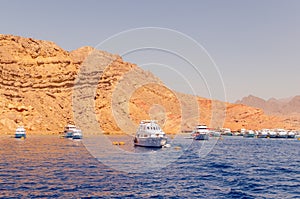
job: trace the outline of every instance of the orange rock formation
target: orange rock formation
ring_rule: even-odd
[[[133,133],[141,119],[157,119],[167,133],[177,133],[183,130],[191,130],[198,122],[205,123],[211,127],[226,127],[236,130],[242,128],[249,128],[253,129],[277,127],[299,129],[300,125],[298,121],[291,118],[267,115],[260,109],[238,104],[232,104],[220,102],[184,94],[173,91],[164,86],[162,82],[152,74],[143,70],[134,64],[124,62],[120,56],[96,50],[90,47],[85,47],[69,52],[62,49],[52,42],[37,40],[9,35],[0,35],[0,134],[12,134],[17,126],[24,125],[29,134],[57,134],[63,131],[63,127],[68,123],[78,122],[89,126],[97,125],[106,133]]]

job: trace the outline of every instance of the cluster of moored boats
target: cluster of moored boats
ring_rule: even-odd
[[[238,131],[233,132],[228,128],[224,128],[222,129],[214,130],[210,130],[210,134],[212,137],[212,132],[217,132],[217,135],[230,136],[242,136],[246,138],[300,138],[300,133],[299,131],[291,130],[290,131],[283,129],[271,129],[251,130],[241,129]]]
[[[168,146],[167,142],[167,138],[166,135],[159,126],[156,120],[142,120],[137,130],[136,135],[134,139],[134,145],[136,146],[151,147],[161,147]],[[197,140],[208,140],[210,136],[218,137],[222,135],[218,132],[215,131],[211,132],[207,126],[202,124],[203,125],[197,125],[194,130],[190,133],[189,137],[185,137],[187,138]]]
[[[196,126],[194,130],[186,138],[197,140],[209,140],[210,137],[233,136],[242,136],[246,138],[255,138],[253,137],[262,138],[295,138],[300,139],[300,132],[292,130],[288,131],[284,129],[272,129],[251,130],[241,129],[236,132],[231,132],[231,130],[227,128],[219,129],[209,129],[205,124],[201,124]],[[168,138],[166,136],[165,132],[163,131],[155,120],[142,120],[140,123],[135,135],[133,142],[135,146],[152,147],[161,147],[168,146],[167,142]],[[69,124],[64,127],[64,136],[62,137],[73,139],[82,139],[83,137],[82,131],[74,125]],[[17,127],[15,134],[15,138],[26,138],[26,130],[22,127]]]
[[[205,125],[197,125],[195,129],[192,131],[191,135],[192,136],[188,138],[192,138],[196,140],[208,140],[210,136],[211,137],[230,136],[242,136],[246,138],[296,138],[300,138],[300,133],[299,131],[291,130],[290,131],[283,129],[270,129],[252,130],[240,129],[239,131],[233,132],[228,128],[216,129],[210,129]]]
[[[300,136],[300,132],[293,130],[287,131],[289,130],[281,129],[269,129],[253,130],[249,130],[241,129],[241,131],[234,133],[237,135],[239,135],[247,138],[248,137],[253,138],[251,137],[264,138],[299,138]]]

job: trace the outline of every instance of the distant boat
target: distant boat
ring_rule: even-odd
[[[73,131],[73,135],[72,139],[82,139],[83,135],[82,136],[82,131],[80,129],[76,129],[74,130]]]
[[[286,130],[282,129],[278,129],[274,132],[277,132],[277,136],[275,137],[280,138],[287,138],[288,136],[288,134]]]
[[[209,135],[212,137],[221,137],[221,132],[217,130],[209,130]]]
[[[197,125],[191,135],[192,136],[194,140],[208,140],[209,138],[209,130],[206,125],[200,124],[202,125]]]
[[[296,133],[293,131],[289,131],[288,134],[288,138],[295,138]]]
[[[26,136],[26,131],[24,127],[22,126],[21,126],[17,128],[15,132],[15,138],[24,138],[25,140]]]
[[[64,131],[64,137],[67,138],[78,139],[82,139],[83,135],[82,137],[82,131],[79,129],[74,125],[68,124],[69,125],[65,126]]]
[[[263,129],[259,131],[257,137],[260,138],[268,138],[269,136],[269,134],[270,130],[268,129]]]
[[[167,138],[165,134],[155,120],[142,120],[140,123],[134,139],[134,144],[135,146],[152,147],[163,147],[167,142]]]
[[[254,138],[255,136],[255,132],[252,130],[247,130],[243,135],[244,138]]]
[[[241,128],[240,131],[240,135],[242,136],[246,133],[246,129],[245,128]]]
[[[269,138],[276,138],[277,137],[277,133],[275,131],[271,130],[270,130],[268,134],[269,134]]]
[[[222,135],[229,136],[233,136],[233,132],[232,134],[231,129],[228,128],[225,128],[221,129],[221,131]]]
[[[65,126],[64,131],[64,137],[67,138],[73,138],[73,134],[74,130],[76,130],[77,129],[75,125],[74,125],[69,124]]]

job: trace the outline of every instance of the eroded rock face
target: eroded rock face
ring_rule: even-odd
[[[190,130],[198,123],[205,123],[212,127],[228,127],[233,129],[246,128],[269,128],[273,127],[292,128],[299,128],[300,124],[296,122],[292,123],[278,116],[267,116],[259,109],[248,107],[244,105],[229,104],[175,92],[165,87],[161,81],[152,74],[143,70],[134,64],[124,62],[120,56],[111,54],[88,47],[83,47],[70,52],[65,51],[52,42],[36,40],[9,35],[0,35],[0,134],[14,133],[16,126],[24,125],[28,133],[49,134],[56,134],[63,131],[63,127],[68,123],[74,123],[88,126],[99,125],[104,133],[134,133],[139,121],[143,119],[157,119],[167,133],[177,133],[183,130]]]
[[[1,69],[0,84],[1,112],[0,119],[10,120],[10,125],[0,123],[1,133],[12,133],[18,125],[24,125],[29,132],[50,133],[57,133],[63,129],[64,123],[72,121],[71,100],[72,89],[79,63],[73,63],[70,54],[51,42],[30,39],[8,35],[0,35],[0,71]]]

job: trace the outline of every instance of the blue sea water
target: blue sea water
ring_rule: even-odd
[[[259,139],[236,137],[227,137],[219,140],[211,151],[204,157],[199,156],[198,151],[202,141],[195,141],[184,151],[182,155],[164,168],[144,173],[129,173],[115,170],[94,158],[87,150],[82,142],[59,138],[55,136],[30,136],[24,141],[2,136],[0,142],[0,198],[7,198],[86,198],[207,198],[300,198],[300,141],[293,139]],[[131,143],[126,142],[125,146],[129,151],[133,149]],[[172,147],[158,150],[176,150]],[[119,158],[125,163],[131,160]]]

